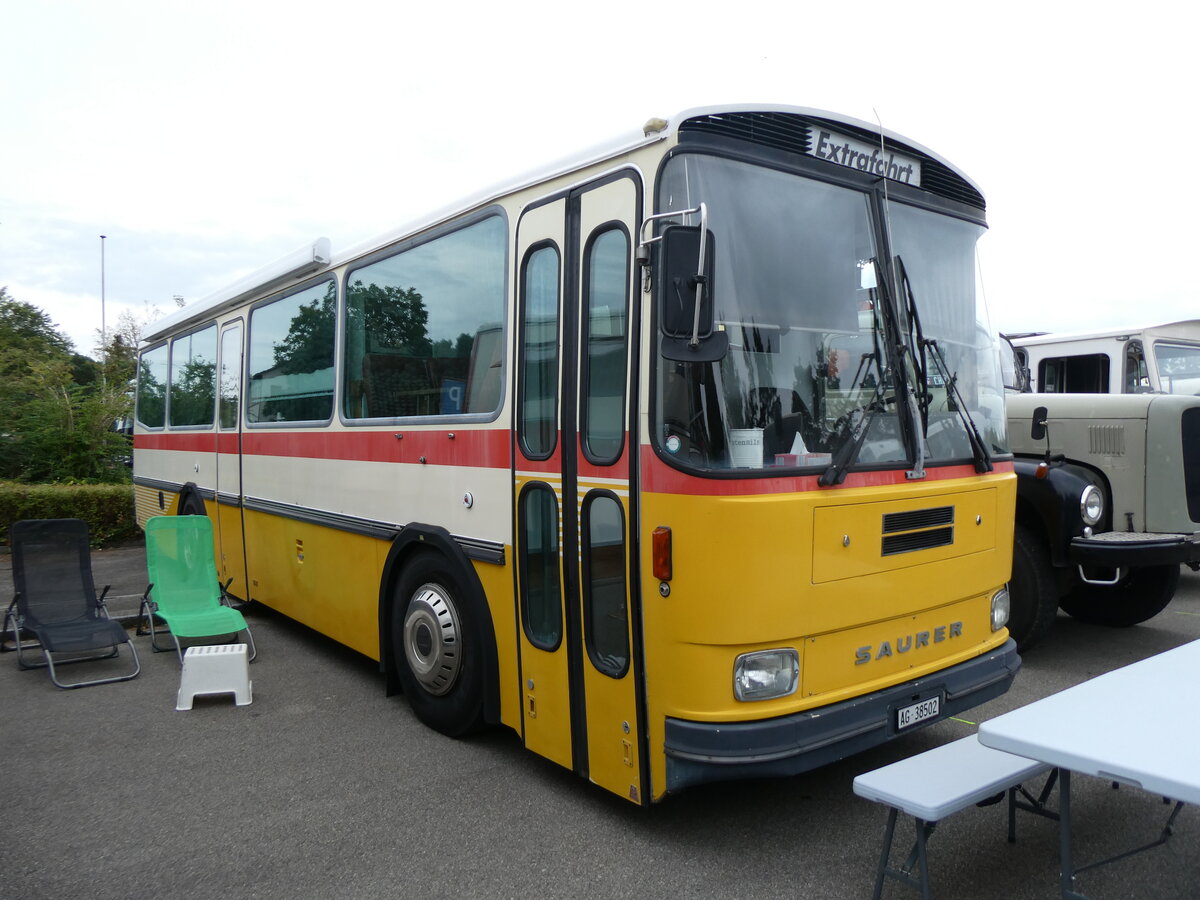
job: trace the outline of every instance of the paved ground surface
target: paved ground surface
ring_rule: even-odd
[[[502,730],[462,742],[444,738],[416,723],[403,698],[387,698],[374,663],[262,608],[249,611],[260,653],[252,667],[254,703],[239,709],[227,698],[199,699],[191,712],[174,711],[180,669],[173,653],[152,654],[146,638],[136,638],[144,669],[135,681],[72,691],[55,690],[44,671],[19,671],[13,654],[0,655],[0,898],[219,897],[223,898],[440,897],[770,897],[845,898],[869,896],[885,815],[883,809],[852,795],[854,775],[974,731],[970,722],[944,722],[854,758],[796,778],[708,786],[689,790],[649,810],[638,809],[523,751],[513,733]],[[1057,833],[1055,823],[1023,816],[1017,845],[1006,844],[1003,807],[968,810],[942,824],[931,841],[934,892],[937,897],[1048,898],[1057,896]],[[1200,576],[1185,572],[1181,592],[1168,610],[1146,625],[1126,630],[1094,629],[1061,616],[1049,640],[1028,654],[1013,691],[967,716],[977,722],[1105,671],[1200,637]],[[1196,897],[1200,880],[1200,812],[1186,808],[1167,846],[1082,876],[1080,886],[1094,898]],[[1076,780],[1077,853],[1084,862],[1156,837],[1168,813],[1158,797],[1080,777]],[[146,579],[140,547],[96,553],[97,583],[112,583],[113,611],[134,613]],[[1170,684],[1146,700],[1167,715],[1195,715],[1173,704]],[[12,582],[0,553],[0,591]],[[915,896],[909,891],[889,886],[885,897]]]

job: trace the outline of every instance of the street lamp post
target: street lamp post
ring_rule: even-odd
[[[100,240],[101,262],[101,306],[102,322],[101,337],[102,341],[101,352],[106,358],[107,354],[107,341],[106,326],[105,297],[105,243],[106,235],[100,234]]]

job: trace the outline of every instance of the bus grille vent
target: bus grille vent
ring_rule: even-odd
[[[932,508],[885,514],[882,521],[882,555],[887,556],[952,545],[954,541],[954,526],[955,509],[952,505]]]
[[[954,527],[946,527],[929,530],[884,536],[882,546],[882,555],[887,556],[944,546],[948,546],[954,543]]]
[[[1090,452],[1095,455],[1112,456],[1125,456],[1125,430],[1123,425],[1091,425],[1088,430],[1089,434]]]
[[[883,533],[887,534],[942,525],[952,525],[954,521],[954,506],[949,506],[885,514],[883,518]]]

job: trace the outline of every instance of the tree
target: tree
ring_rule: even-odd
[[[123,461],[128,455],[128,439],[114,428],[115,423],[128,415],[131,403],[130,380],[133,371],[130,352],[124,347],[100,364],[74,353],[71,341],[60,333],[42,310],[9,296],[6,289],[0,288],[0,415],[0,477],[30,482],[48,481],[107,482],[128,480],[128,470]]]
[[[30,304],[16,300],[9,295],[6,287],[0,287],[0,351],[12,350],[28,354],[43,355],[49,353],[55,356],[69,356],[73,351],[72,342],[58,330],[45,312]]]

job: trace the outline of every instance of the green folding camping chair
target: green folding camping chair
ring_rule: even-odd
[[[230,606],[224,590],[217,578],[211,520],[206,516],[188,516],[155,516],[148,521],[145,529],[147,564],[150,583],[142,600],[140,613],[144,615],[153,650],[159,652],[170,648],[158,646],[155,619],[160,618],[168,627],[182,665],[183,657],[180,638],[193,642],[245,632],[252,662],[256,654],[253,637],[242,613]]]

